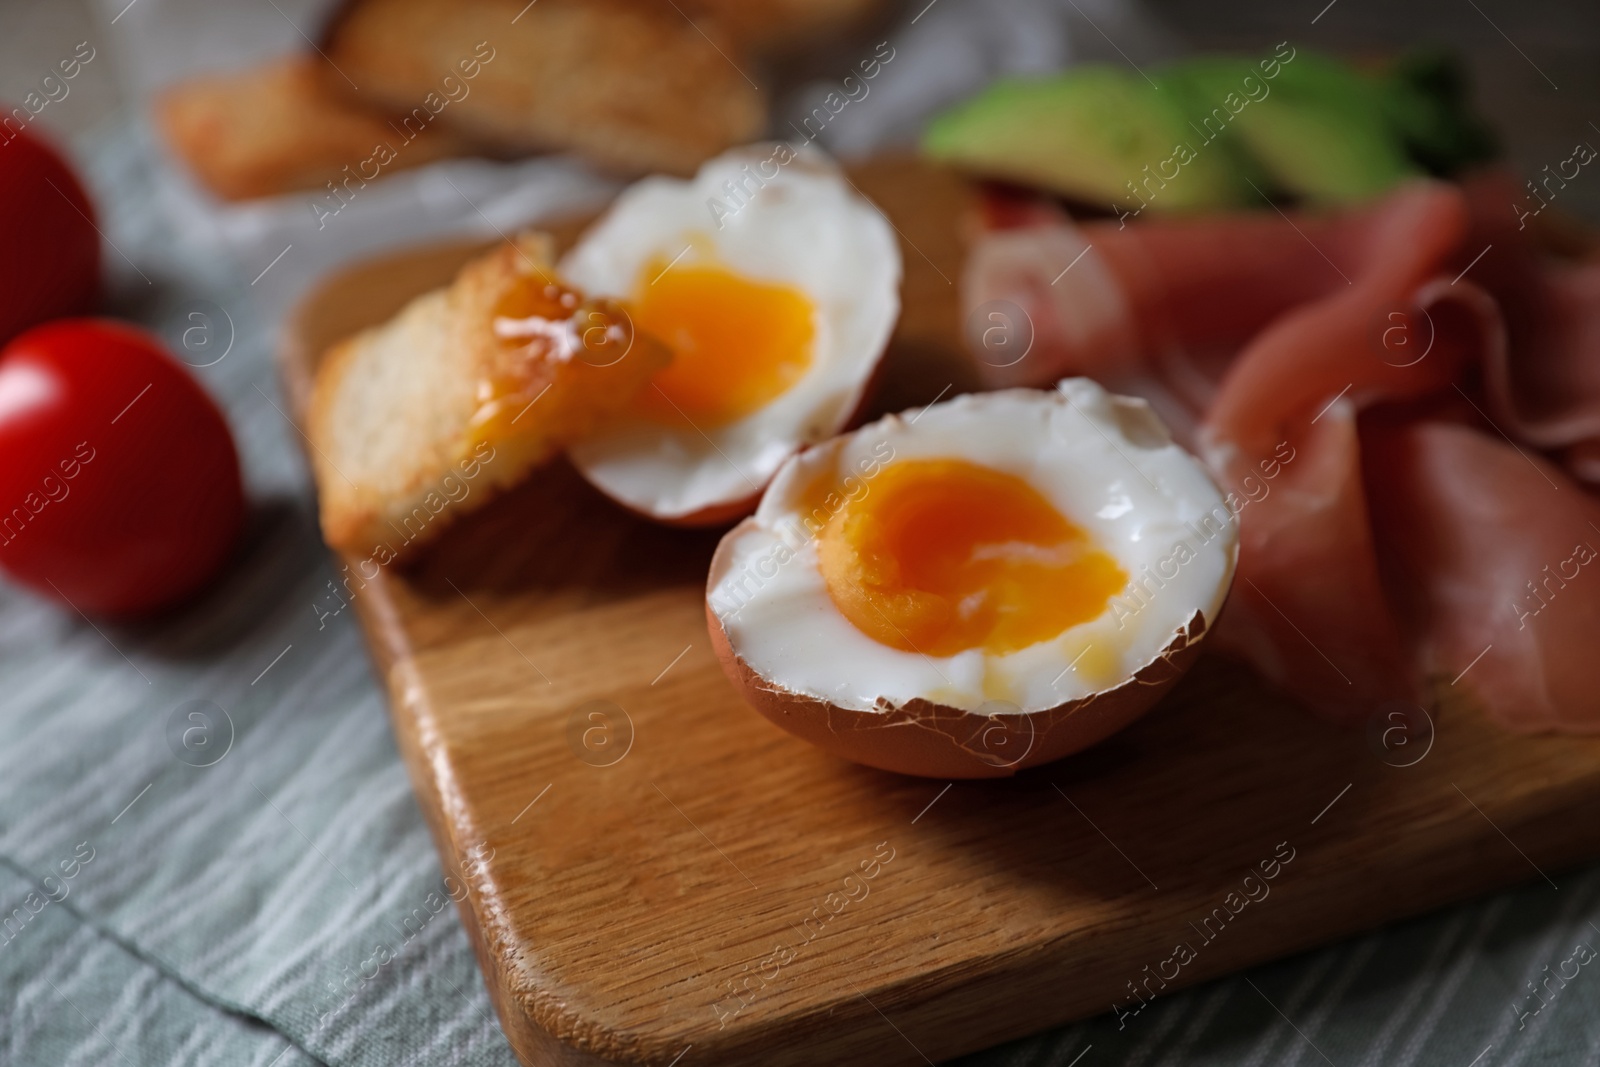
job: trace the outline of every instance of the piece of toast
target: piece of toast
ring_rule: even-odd
[[[723,27],[743,50],[765,56],[789,54],[827,42],[857,31],[872,22],[888,8],[887,0],[678,0],[679,7],[688,16],[697,20],[710,19]],[[634,0],[641,4],[655,3],[660,0]]]
[[[331,546],[383,565],[428,542],[455,517],[479,506],[628,403],[671,358],[665,348],[645,334],[635,335],[624,309],[608,300],[589,300],[554,281],[552,241],[531,231],[466,264],[451,285],[417,296],[392,319],[340,342],[327,352],[316,373],[306,418],[324,537]]]
[[[354,172],[361,180],[471,150],[463,138],[445,128],[428,128],[409,140],[381,110],[375,112],[328,80],[340,78],[321,57],[295,55],[235,73],[201,76],[165,89],[155,104],[156,123],[172,150],[210,191],[225,199],[236,200],[302,190],[324,189],[328,181],[341,182]],[[393,158],[373,159],[378,145],[389,145]]]
[[[324,37],[326,54],[371,98],[408,115],[436,111],[438,123],[512,151],[569,150],[604,168],[625,174],[662,172],[691,175],[703,160],[760,134],[767,120],[763,96],[743,71],[751,66],[731,38],[709,19],[694,23],[668,3],[643,4],[630,0],[503,0],[354,0],[331,23]]]

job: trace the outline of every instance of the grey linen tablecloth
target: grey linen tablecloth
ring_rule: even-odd
[[[393,745],[384,703],[350,612],[319,619],[332,571],[319,539],[295,431],[285,417],[270,353],[282,305],[250,282],[256,270],[188,246],[154,210],[164,172],[146,132],[134,121],[95,136],[79,159],[103,212],[115,312],[149,325],[196,365],[195,374],[225,407],[242,452],[254,515],[237,560],[204,598],[171,618],[142,626],[99,626],[4,584],[0,595],[0,1065],[30,1067],[82,1064],[389,1067],[513,1065]],[[1476,1067],[1600,1063],[1600,970],[1587,966],[1544,1005],[1528,991],[1583,945],[1600,947],[1600,868],[1531,877],[1526,887],[1162,999],[1124,1025],[1105,1017],[966,1058],[968,1064],[1430,1065]]]

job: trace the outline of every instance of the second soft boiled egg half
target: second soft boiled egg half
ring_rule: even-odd
[[[896,772],[948,778],[997,777],[1059,758],[1097,742],[1137,718],[1188,667],[1226,599],[1239,552],[1235,517],[1200,462],[1176,445],[1144,401],[1112,394],[1087,379],[1069,379],[1052,392],[1014,390],[965,396],[906,415],[890,416],[808,450],[785,463],[754,513],[724,537],[710,567],[706,602],[710,634],[725,670],[746,701],[783,728],[845,758]]]
[[[659,521],[687,525],[717,524],[749,513],[779,466],[797,450],[841,431],[857,413],[898,317],[901,258],[893,229],[876,207],[855,192],[843,174],[819,153],[800,155],[782,144],[739,148],[707,162],[692,181],[653,177],[630,186],[560,262],[562,276],[591,294],[617,298],[627,305],[637,328],[665,344],[674,357],[626,412],[570,450],[571,461],[590,482],[620,504]]]

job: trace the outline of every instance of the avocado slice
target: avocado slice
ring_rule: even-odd
[[[1450,177],[1500,154],[1495,135],[1471,108],[1467,74],[1452,56],[1436,50],[1419,50],[1404,55],[1391,66],[1381,81],[1381,96],[1384,112],[1391,126],[1398,132],[1413,159],[1435,176]]]
[[[1229,144],[1252,157],[1265,171],[1274,190],[1314,203],[1343,203],[1368,199],[1421,172],[1407,153],[1403,139],[1390,122],[1380,86],[1344,64],[1302,50],[1288,61],[1277,64],[1276,78],[1267,78],[1257,62],[1228,58],[1202,58],[1174,64],[1159,75],[1159,80],[1208,140],[1207,145]]]
[[[978,174],[1039,187],[1083,203],[1157,212],[1182,212],[1243,206],[1258,198],[1246,180],[1247,168],[1231,147],[1203,148],[1172,92],[1156,88],[1139,76],[1106,66],[1085,66],[1045,78],[1001,80],[971,99],[934,119],[921,142],[924,154]]]

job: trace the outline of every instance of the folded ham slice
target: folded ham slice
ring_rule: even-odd
[[[1202,408],[1219,374],[1239,346],[1282,312],[1346,286],[1374,256],[1373,241],[1424,193],[1409,190],[1406,196],[1357,213],[1286,218],[1269,211],[1133,224],[1105,221],[1078,225],[1050,204],[990,203],[983,220],[989,231],[972,246],[964,271],[963,294],[969,308],[1000,299],[1016,304],[1032,319],[1035,345],[1024,360],[1002,367],[980,361],[979,371],[988,386],[1045,385],[1069,374],[1113,376],[1158,373]],[[1459,242],[1461,220],[1452,220],[1450,233],[1432,236]],[[1211,371],[1195,373],[1196,363]]]
[[[1466,425],[1423,421],[1372,434],[1364,442],[1376,460],[1368,464],[1368,483],[1378,535],[1397,581],[1413,598],[1420,667],[1438,687],[1464,690],[1503,724],[1518,729],[1592,732],[1600,728],[1600,687],[1595,684],[1594,653],[1600,628],[1600,502],[1551,462]]]
[[[1517,207],[1526,200],[1521,187],[1504,171],[1489,171],[1474,178],[1463,187],[1472,208],[1473,226],[1462,251],[1468,256],[1489,249],[1471,269],[1471,277],[1494,294],[1505,322],[1505,334],[1484,353],[1483,378],[1488,412],[1512,437],[1544,449],[1572,449],[1591,454],[1600,443],[1600,260],[1559,261],[1542,254]],[[1580,462],[1571,465],[1572,473],[1589,482],[1600,482],[1593,464]]]
[[[1454,682],[1499,721],[1517,729],[1600,730],[1600,687],[1584,687],[1574,649],[1600,642],[1600,573],[1586,592],[1588,545],[1600,546],[1600,503],[1572,477],[1600,481],[1600,263],[1552,261],[1518,224],[1507,177],[1488,173],[1463,186],[1419,181],[1361,210],[1332,214],[1256,213],[1124,226],[1114,221],[1077,224],[1047,204],[991,212],[962,279],[969,308],[999,299],[1017,304],[1034,322],[1034,346],[1022,361],[1002,368],[977,361],[986,383],[1044,385],[1074,373],[1148,397],[1228,489],[1242,531],[1238,578],[1216,640],[1314,709],[1341,722],[1362,722],[1391,700],[1427,701]]]

